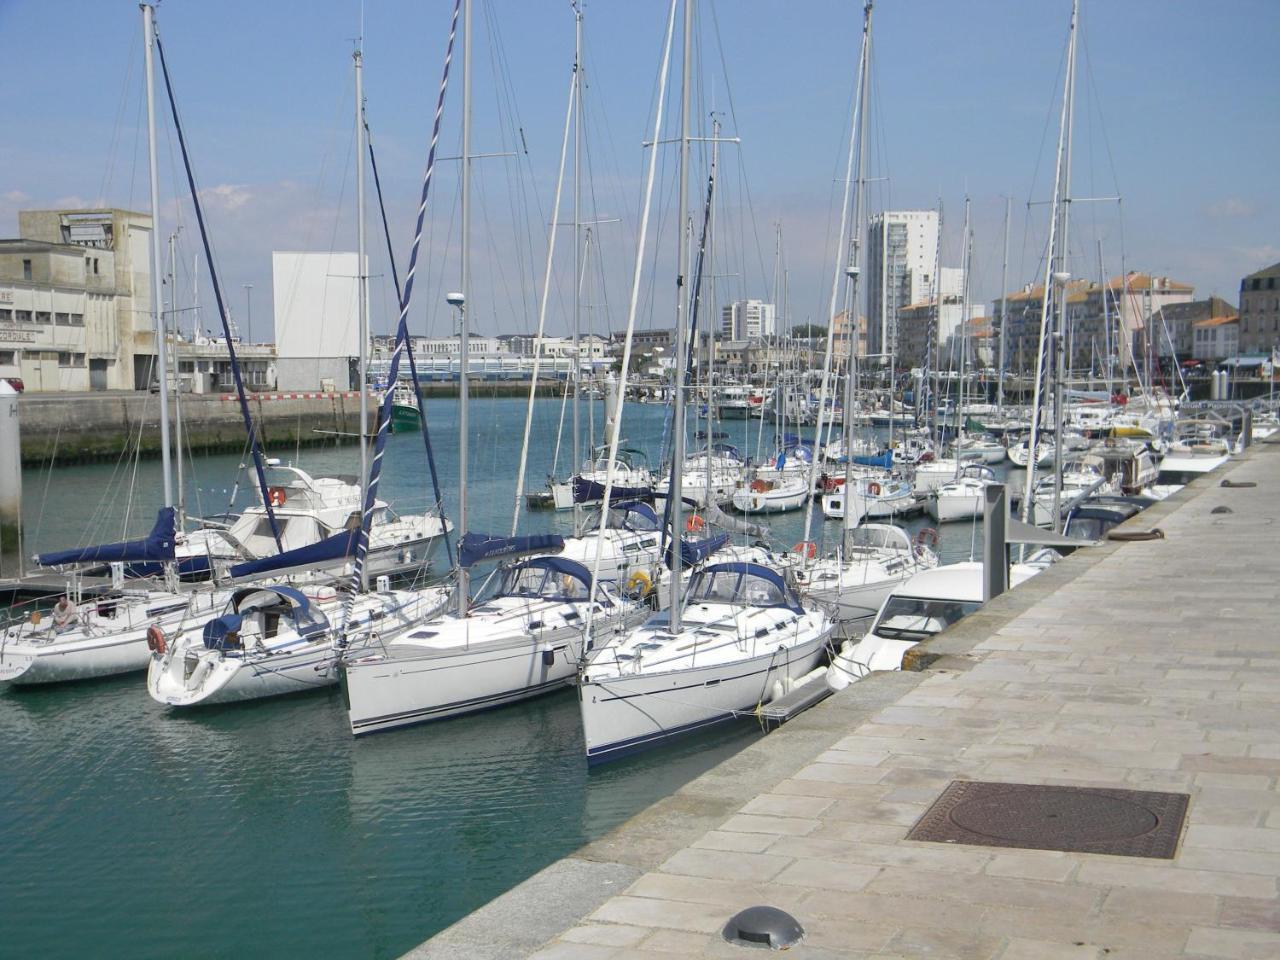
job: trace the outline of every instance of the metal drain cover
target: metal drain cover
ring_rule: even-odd
[[[1184,794],[1130,790],[965,781],[953,781],[907,836],[910,840],[1172,859],[1175,853],[1189,798]]]

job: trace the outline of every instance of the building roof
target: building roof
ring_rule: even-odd
[[[1245,276],[1242,280],[1247,280],[1267,278],[1280,277],[1280,261],[1263,269]]]
[[[1177,292],[1190,292],[1194,291],[1194,286],[1173,280],[1167,277],[1153,277],[1149,274],[1130,271],[1127,275],[1114,277],[1108,281],[1108,289],[1113,290],[1122,290],[1126,288],[1130,291],[1142,291],[1151,290]]]
[[[86,248],[80,245],[55,243],[21,238],[12,238],[10,239],[0,239],[0,253],[18,253],[73,252],[79,255],[84,255]]]
[[[1194,321],[1193,326],[1197,328],[1212,327],[1238,322],[1239,317],[1235,315],[1225,315],[1212,317],[1205,319]]]

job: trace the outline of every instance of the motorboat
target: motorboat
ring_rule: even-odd
[[[567,481],[550,480],[548,484],[548,494],[530,495],[535,505],[550,506],[557,510],[572,510],[576,503],[599,503],[603,498],[605,486],[612,471],[615,496],[640,496],[652,493],[653,479],[645,454],[638,449],[620,448],[613,460],[608,457],[608,446],[598,449],[595,457],[583,464],[579,472]]]
[[[1005,446],[998,440],[989,436],[974,436],[970,435],[960,437],[953,445],[953,452],[964,462],[976,461],[990,465],[1001,463],[1006,459],[1007,453]]]
[[[982,516],[985,510],[986,487],[997,481],[991,468],[982,464],[970,464],[963,467],[960,477],[938,487],[928,499],[927,509],[934,520],[939,523],[968,520]]]
[[[357,735],[467,714],[547,693],[571,683],[576,676],[579,660],[588,649],[638,625],[651,612],[647,606],[623,599],[611,586],[600,582],[592,591],[590,570],[583,564],[561,556],[532,557],[500,568],[463,617],[455,612],[431,619],[344,656],[341,667],[351,729]]]
[[[936,530],[925,528],[912,537],[900,527],[891,524],[868,523],[847,529],[840,549],[826,556],[819,556],[816,543],[797,543],[783,560],[782,568],[800,595],[826,609],[844,633],[867,623],[892,588],[920,572],[938,565]]]
[[[450,595],[445,586],[418,590],[384,590],[347,596],[328,586],[302,589],[285,586],[246,586],[233,592],[220,616],[168,638],[162,633],[153,633],[147,681],[148,692],[155,702],[178,708],[280,696],[331,686],[338,682],[338,660],[343,644],[358,649],[376,641],[378,635],[401,631],[439,612]]]
[[[847,507],[858,521],[865,519],[885,519],[913,512],[919,507],[914,495],[911,483],[905,480],[889,477],[878,478],[860,477],[853,481],[851,490],[839,489],[822,497],[821,503],[824,516],[829,519],[843,518]]]
[[[313,477],[302,469],[272,461],[266,469],[268,510],[261,494],[257,503],[228,523],[207,522],[200,528],[176,539],[175,559],[180,576],[192,578],[227,574],[232,566],[308,547],[359,527],[362,505],[361,485],[355,477]],[[371,576],[404,574],[428,568],[453,525],[434,513],[398,516],[385,501],[376,500],[372,514],[367,568]],[[328,562],[322,571],[341,574],[349,561],[345,555]],[[130,572],[136,575],[155,574],[158,564],[134,565]]]
[[[679,629],[673,632],[669,611],[656,614],[638,629],[621,634],[591,652],[581,670],[579,696],[588,762],[594,764],[650,748],[680,735],[752,713],[756,707],[812,671],[823,656],[833,629],[831,617],[816,607],[806,607],[779,572],[762,563],[738,561],[708,565],[695,573],[687,593]]]
[[[828,669],[827,681],[837,691],[875,670],[900,670],[905,652],[913,646],[939,633],[983,606],[983,564],[969,561],[938,567],[918,573],[892,591],[885,599],[867,633],[858,641],[847,641]],[[1009,586],[1013,587],[1042,571],[1042,564],[1015,564],[1010,567]]]

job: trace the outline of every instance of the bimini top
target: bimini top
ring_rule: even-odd
[[[611,510],[619,513],[618,519],[622,528],[639,532],[647,532],[660,530],[661,522],[652,505],[641,501],[632,500],[623,502],[614,503]]]
[[[212,650],[236,650],[242,647],[239,635],[246,616],[258,610],[277,612],[283,606],[300,636],[310,636],[328,627],[328,620],[321,613],[312,610],[309,599],[294,588],[282,586],[256,586],[239,589],[233,593],[226,613],[204,625],[202,635],[204,648]]]
[[[310,615],[310,600],[296,588],[285,586],[252,586],[239,589],[233,593],[230,603],[230,607],[240,613],[246,613],[251,610],[280,603],[287,605],[303,615]],[[259,601],[255,595],[264,595]],[[252,598],[257,602],[245,603]]]
[[[710,565],[696,575],[689,591],[689,601],[693,603],[722,603],[760,607],[784,607],[798,613],[804,612],[798,598],[778,572],[759,563],[736,561]]]
[[[576,561],[557,556],[534,557],[511,566],[505,571],[498,595],[504,596],[526,597],[553,600],[565,600],[584,601],[589,598],[591,589],[591,574],[586,566]],[[603,602],[609,602],[602,593],[599,598]]]

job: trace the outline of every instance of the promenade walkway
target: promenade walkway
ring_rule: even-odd
[[[806,927],[806,940],[786,955],[798,958],[917,957],[1014,960],[1280,957],[1280,791],[1280,449],[1265,445],[1137,519],[1165,530],[1166,540],[1105,545],[1082,552],[994,602],[930,646],[940,657],[926,672],[873,675],[758,743],[604,839],[549,869],[414,952],[413,956],[532,956],[540,960],[615,960],[752,955],[720,938],[725,921],[743,907],[764,903],[787,909]],[[1190,795],[1186,824],[1173,860],[908,841],[905,835],[955,779],[1181,792]],[[1222,478],[1257,482],[1254,488],[1221,488]]]

